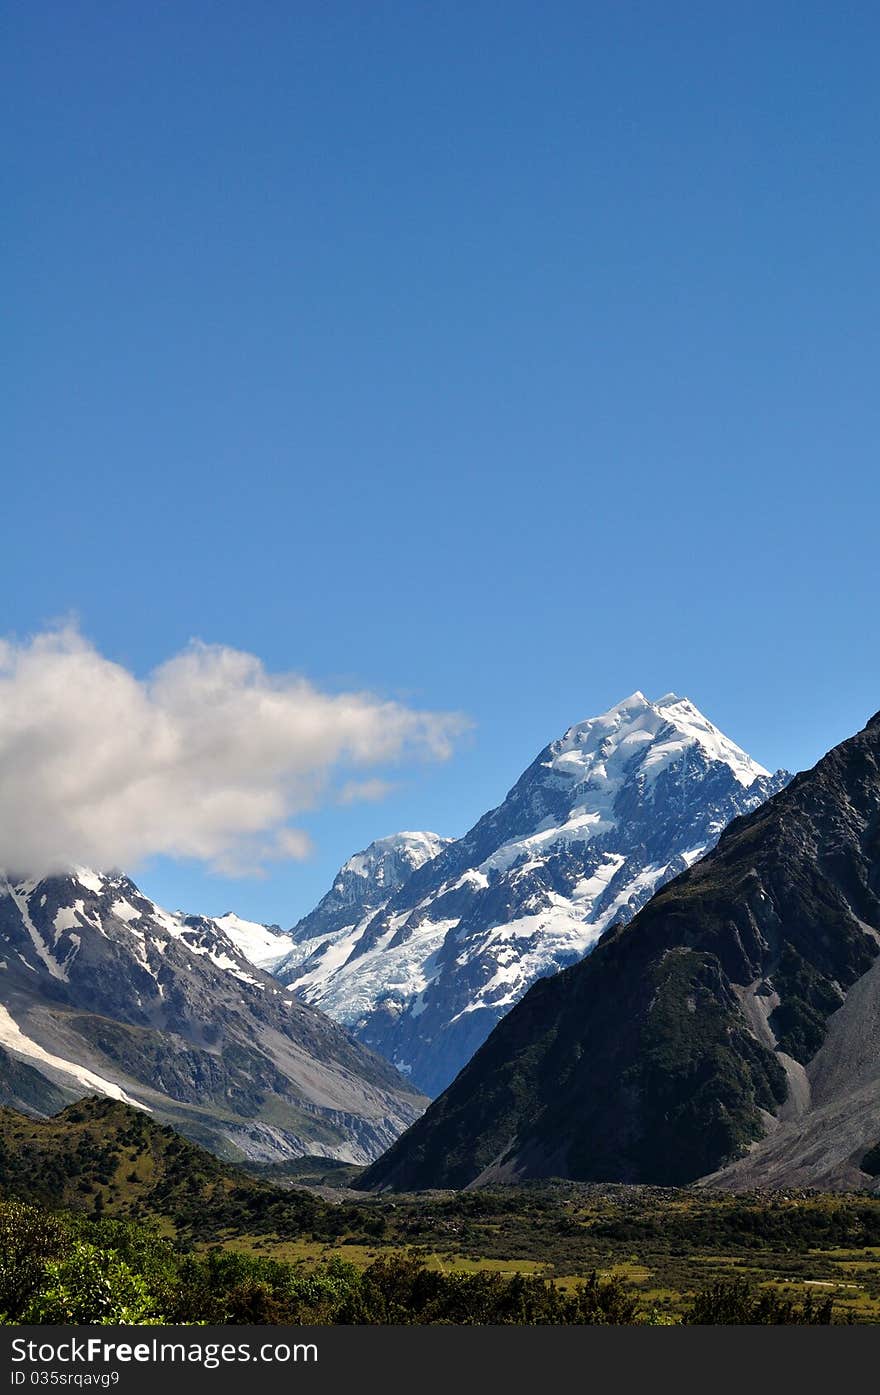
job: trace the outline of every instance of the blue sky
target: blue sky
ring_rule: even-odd
[[[375,836],[404,826],[459,833],[499,798],[548,739],[634,690],[683,692],[766,766],[804,767],[880,708],[878,640],[878,180],[880,13],[875,6],[514,3],[88,4],[7,4],[3,89],[15,140],[7,165],[4,292],[8,310],[0,633],[23,636],[71,613],[102,652],[142,676],[196,637],[256,653],[272,671],[299,671],[326,689],[364,688],[423,707],[466,711],[476,725],[448,762],[406,764],[385,801],[321,809],[302,821],[317,845],[309,862],[278,865],[264,881],[218,878],[191,862],[156,861],[140,878],[165,903],[290,922],[313,903],[345,856]]]

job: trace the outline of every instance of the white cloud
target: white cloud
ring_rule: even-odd
[[[195,643],[142,680],[101,655],[75,628],[65,626],[21,643],[0,641],[0,867],[33,875],[72,865],[130,868],[153,853],[192,858],[236,875],[256,871],[269,859],[306,857],[310,840],[289,821],[333,794],[338,779],[350,790],[353,771],[419,757],[447,759],[457,736],[469,725],[460,715],[419,711],[366,693],[326,693],[298,675],[270,675],[255,656],[228,648]]]
[[[339,791],[337,799],[339,804],[348,805],[363,802],[376,802],[386,797],[395,787],[394,783],[378,778],[362,780],[352,780],[345,782]]]

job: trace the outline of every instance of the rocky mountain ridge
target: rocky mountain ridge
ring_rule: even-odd
[[[246,957],[220,920],[167,912],[144,895],[128,877],[81,870],[40,879],[0,879],[0,1039],[5,1065],[0,1071],[0,1100],[39,1112],[94,1091],[143,1107],[224,1156],[274,1160],[308,1152],[363,1162],[379,1153],[420,1110],[423,1101],[384,1060],[362,1047],[345,1030],[297,998]]]

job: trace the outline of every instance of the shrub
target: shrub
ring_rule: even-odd
[[[45,1284],[28,1304],[22,1318],[23,1323],[42,1324],[123,1324],[161,1321],[143,1278],[131,1270],[128,1265],[113,1254],[81,1241],[76,1241],[70,1254],[45,1264]]]
[[[832,1301],[829,1297],[816,1304],[809,1293],[799,1306],[793,1299],[782,1297],[768,1290],[755,1290],[745,1279],[729,1282],[719,1282],[697,1295],[685,1315],[685,1323],[697,1325],[826,1325],[832,1322]]]

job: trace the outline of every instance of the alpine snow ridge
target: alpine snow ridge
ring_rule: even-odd
[[[129,878],[82,869],[40,880],[0,876],[0,1102],[46,1114],[85,1094],[100,1093],[146,1109],[223,1156],[273,1161],[307,1152],[361,1162],[375,1156],[420,1112],[424,1102],[387,1062],[355,1041],[346,1030],[286,990],[254,961],[273,962],[289,943],[278,931],[229,915],[215,919],[167,912],[146,897]]]
[[[294,927],[288,936],[293,946],[272,971],[283,983],[295,985],[299,995],[309,1001],[316,1001],[325,983],[354,953],[366,930],[377,914],[418,868],[436,857],[454,841],[430,832],[403,831],[376,840],[365,849],[353,855],[339,870],[330,890],[313,910]],[[332,1012],[335,996],[331,991],[325,1010],[345,1021],[351,1016],[351,1003],[342,1003],[339,1013]],[[357,986],[365,1009],[372,1005],[373,992],[368,977]]]
[[[427,1094],[437,1094],[449,1084],[500,1019],[537,979],[553,974],[583,957],[610,925],[631,920],[659,886],[700,859],[734,817],[752,811],[788,782],[788,772],[768,773],[707,720],[688,699],[668,694],[653,703],[639,691],[602,715],[577,724],[539,753],[498,808],[484,815],[462,839],[444,842],[433,835],[397,835],[404,839],[433,839],[437,849],[422,843],[411,874],[394,887],[387,876],[374,888],[372,867],[387,839],[348,862],[320,906],[293,929],[294,949],[275,971],[303,997],[352,1029],[357,1038],[388,1058]],[[362,873],[360,898],[352,892],[356,872]]]
[[[210,920],[217,930],[228,937],[243,956],[258,967],[270,973],[292,948],[292,937],[283,932],[277,924],[268,925],[243,919],[233,912],[227,912],[222,916],[214,918],[201,918]]]

